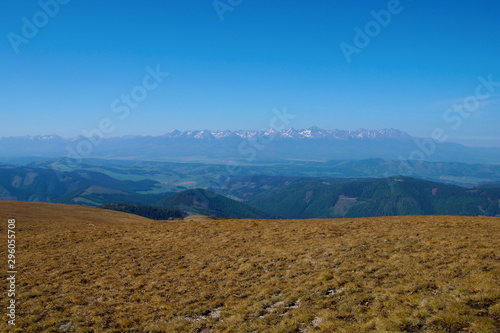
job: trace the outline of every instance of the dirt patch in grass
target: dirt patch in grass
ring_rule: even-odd
[[[500,332],[500,219],[480,217],[414,216],[353,219],[269,220],[199,220],[191,222],[161,222],[123,213],[78,206],[38,203],[0,202],[1,235],[6,235],[7,218],[17,220],[17,324],[13,332],[59,332],[62,324],[67,332],[495,332]],[[0,325],[1,332],[8,329],[5,316]],[[4,288],[1,295],[2,304],[7,305],[6,292]],[[0,276],[5,281],[7,268],[5,263]],[[7,257],[5,244],[1,250],[3,258]]]

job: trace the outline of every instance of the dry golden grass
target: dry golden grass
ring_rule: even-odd
[[[1,235],[6,235],[7,218],[17,219],[18,303],[16,332],[59,332],[59,325],[71,323],[74,332],[500,332],[500,218],[422,216],[355,219],[279,221],[259,220],[202,220],[191,222],[159,222],[123,213],[84,207],[40,203],[0,202]],[[2,313],[1,331],[7,331],[6,318]],[[6,303],[6,291],[2,289],[2,309]],[[3,282],[7,270],[4,263],[1,275]],[[6,258],[5,241],[1,253]]]

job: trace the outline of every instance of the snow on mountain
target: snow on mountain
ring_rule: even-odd
[[[217,131],[212,131],[211,134],[217,139],[223,139],[229,137],[234,136],[234,133],[228,130],[219,130]]]
[[[356,139],[397,139],[401,140],[410,139],[410,135],[402,131],[394,129],[371,130],[361,129],[353,131],[347,130],[326,130],[315,126],[308,129],[295,130],[291,128],[278,131],[272,128],[264,130],[238,130],[234,131],[226,130],[210,131],[206,130],[188,131],[181,132],[177,130],[172,130],[164,136],[171,138],[179,137],[201,139],[214,139],[221,140],[232,137],[238,137],[246,140],[258,137],[268,137],[272,136],[276,139],[291,139],[295,140],[308,139],[335,139],[339,140]]]
[[[246,161],[250,158],[256,158],[263,161],[273,160],[331,160],[381,158],[387,160],[396,160],[408,156],[418,148],[421,141],[400,130],[392,129],[371,130],[367,129],[350,130],[326,129],[312,127],[298,130],[291,128],[280,130],[273,129],[255,130],[195,130],[185,131],[173,130],[161,136],[137,136],[105,137],[101,140],[86,137],[81,135],[72,139],[64,139],[54,135],[7,137],[0,138],[0,158],[14,158],[30,156],[43,157],[66,157],[73,161],[79,158],[91,157],[177,160],[184,159],[191,161],[200,158],[202,162],[208,159]],[[498,148],[487,148],[468,147],[453,143],[442,143],[440,149],[425,157],[435,161],[448,161],[473,163],[498,163],[500,152]],[[421,154],[428,154],[422,149]]]
[[[389,129],[373,130],[361,129],[353,131],[347,130],[327,130],[314,126],[310,128],[298,130],[291,128],[278,131],[273,128],[262,130],[219,130],[215,131],[203,130],[195,130],[181,131],[174,129],[159,138],[173,139],[174,138],[192,138],[202,140],[207,139],[218,140],[222,140],[230,138],[238,138],[246,140],[262,137],[267,138],[272,136],[275,139],[297,140],[310,139],[332,139],[337,140],[360,139],[391,139],[404,140],[413,138],[405,132],[395,129]],[[31,141],[53,142],[66,141],[57,135],[43,135],[31,136],[12,137],[1,137],[0,140]],[[76,141],[86,139],[81,135],[68,141]],[[134,136],[130,136],[127,138],[134,138]]]
[[[214,138],[214,137],[210,131],[204,130],[200,130],[202,131],[195,131],[193,135],[195,139],[209,139]]]
[[[163,137],[168,138],[174,138],[179,136],[183,133],[182,132],[176,129],[173,129],[163,136]]]
[[[234,134],[243,139],[250,139],[256,137],[260,132],[261,131],[249,130],[240,130],[232,132],[234,133]]]
[[[35,135],[37,136],[26,135],[26,136],[6,137],[0,137],[0,140],[19,141],[42,141],[46,142],[53,141],[63,141],[64,139],[57,135]]]

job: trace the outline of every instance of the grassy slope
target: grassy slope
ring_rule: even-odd
[[[216,220],[193,222],[158,222],[123,213],[86,207],[44,203],[0,202],[0,234],[6,235],[6,219],[17,219],[18,263],[18,332],[56,332],[61,324],[72,324],[77,332],[327,332],[498,332],[500,325],[500,219],[483,217],[408,216],[361,219],[275,221],[267,220]],[[5,317],[0,323],[0,331],[6,331]],[[0,278],[5,281],[6,268],[1,270]],[[6,245],[0,253],[6,258]]]

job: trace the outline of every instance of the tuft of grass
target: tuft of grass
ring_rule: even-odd
[[[17,264],[17,323],[14,332],[58,332],[61,325],[70,323],[74,332],[469,332],[498,332],[500,327],[500,219],[483,217],[415,216],[349,219],[273,220],[243,220],[198,218],[190,222],[160,222],[124,213],[85,207],[42,203],[0,202],[0,220],[16,218]],[[0,232],[6,235],[6,223],[1,223]],[[0,325],[0,331],[8,331],[4,320]],[[5,270],[0,273],[0,278],[5,279]],[[6,256],[6,248],[2,247],[2,255]]]

